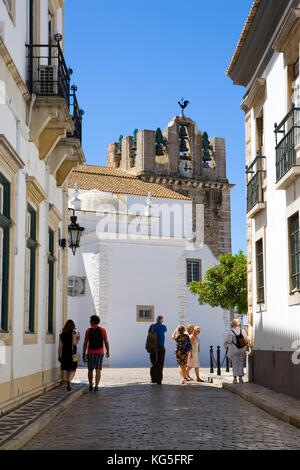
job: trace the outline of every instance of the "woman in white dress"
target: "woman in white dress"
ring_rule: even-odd
[[[246,345],[249,339],[244,330],[240,328],[240,323],[238,319],[234,319],[232,322],[232,329],[229,331],[227,339],[224,345],[225,348],[228,348],[227,355],[232,362],[233,375],[234,377],[233,383],[237,383],[237,377],[239,377],[239,383],[243,383],[244,369],[244,365],[245,357],[247,352]],[[241,345],[238,336],[242,335],[241,339],[244,340]],[[241,347],[243,343],[245,346]]]
[[[193,331],[193,333],[189,336],[192,347],[192,349],[188,357],[186,373],[187,371],[186,381],[193,380],[190,376],[189,378],[189,373],[192,368],[195,368],[195,370],[197,382],[203,382],[199,375],[199,367],[200,367],[198,355],[200,350],[200,342],[198,338],[198,336],[201,330],[199,326],[196,326]]]

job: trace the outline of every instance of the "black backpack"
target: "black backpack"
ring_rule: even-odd
[[[246,341],[242,333],[242,330],[240,330],[240,334],[238,335],[232,330],[231,330],[234,334],[236,338],[236,343],[233,344],[239,349],[241,349],[245,347],[246,345]]]
[[[100,328],[90,328],[89,331],[88,342],[89,340],[89,348],[92,349],[101,349],[103,346],[103,339],[102,332]]]
[[[146,343],[145,347],[148,353],[155,352],[157,351],[157,343],[158,337],[157,339],[157,334],[154,329],[154,325],[152,323],[152,327],[150,331],[147,336]]]

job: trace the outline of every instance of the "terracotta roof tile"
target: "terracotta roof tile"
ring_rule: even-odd
[[[79,190],[89,190],[96,189],[100,191],[113,193],[116,194],[122,194],[147,196],[150,191],[152,197],[172,199],[190,200],[190,198],[155,183],[150,183],[142,181],[136,176],[129,173],[123,170],[100,166],[86,165],[80,165],[71,172],[68,183],[69,188],[74,188],[76,182]]]

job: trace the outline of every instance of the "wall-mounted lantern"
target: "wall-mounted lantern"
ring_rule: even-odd
[[[75,209],[70,209],[73,210],[73,214],[70,218],[72,223],[68,225],[68,233],[69,235],[68,244],[71,249],[73,253],[74,256],[76,251],[76,250],[80,245],[80,241],[82,233],[84,230],[84,228],[79,226],[80,225],[76,222],[77,220],[77,216],[75,216]]]

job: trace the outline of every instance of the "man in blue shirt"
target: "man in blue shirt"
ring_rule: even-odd
[[[150,367],[151,382],[154,383],[161,384],[163,376],[163,369],[165,354],[165,349],[164,345],[165,339],[165,333],[167,330],[166,326],[162,324],[163,322],[163,316],[159,315],[156,320],[156,322],[154,325],[154,330],[157,334],[157,351],[150,353],[151,369]],[[150,325],[148,333],[152,329],[152,325]]]

